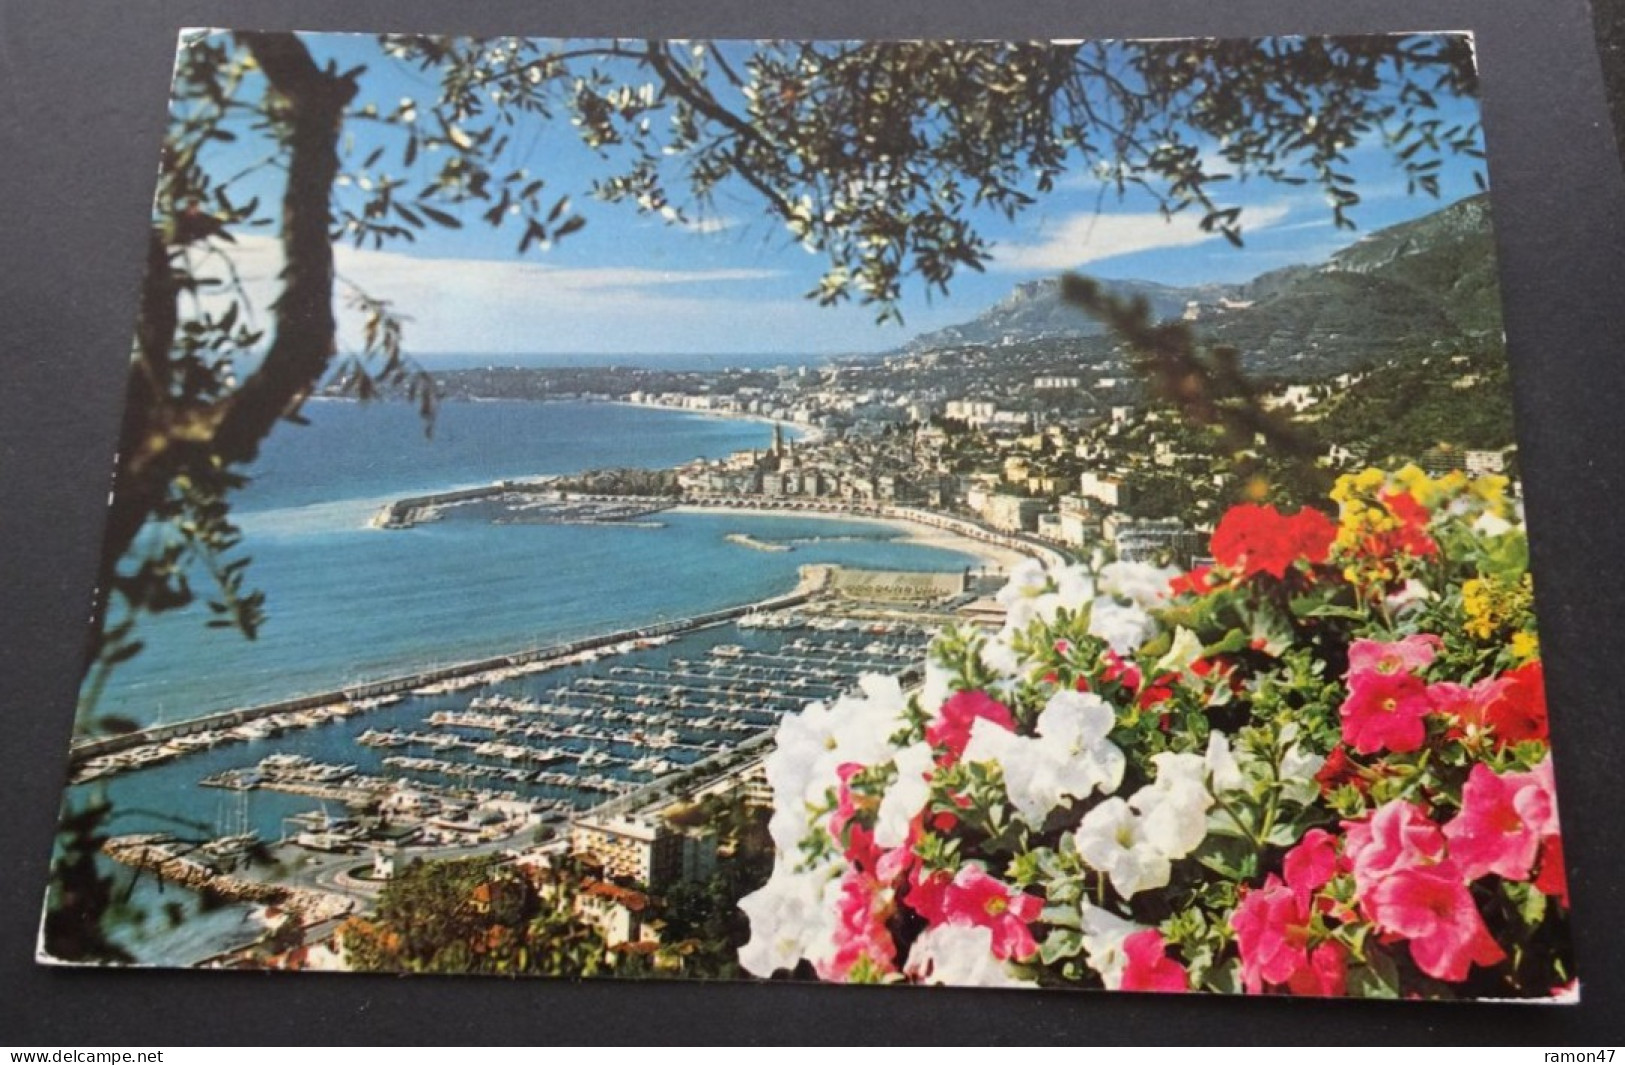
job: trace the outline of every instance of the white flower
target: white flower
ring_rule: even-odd
[[[1076,612],[1094,596],[1094,580],[1087,570],[1075,564],[1048,572],[1035,560],[1028,559],[1013,568],[1009,582],[995,597],[1006,609],[1005,631],[1023,631],[1035,620],[1053,623],[1062,608]]]
[[[1141,829],[1145,838],[1170,860],[1185,857],[1199,845],[1206,835],[1207,812],[1214,802],[1205,782],[1210,769],[1206,758],[1190,753],[1162,752],[1151,759],[1158,769],[1155,781],[1136,792],[1129,800],[1130,804],[1142,816]]]
[[[1491,538],[1500,536],[1515,528],[1511,523],[1488,511],[1484,511],[1475,521],[1472,526],[1473,531],[1482,537]]]
[[[1128,655],[1157,632],[1157,624],[1138,604],[1120,604],[1109,596],[1096,597],[1092,604],[1088,634],[1104,640],[1118,655]]]
[[[978,718],[972,722],[969,738],[961,758],[963,762],[1004,764],[1021,756],[1016,751],[1016,746],[1025,741],[1010,730],[986,718]]]
[[[1158,567],[1147,563],[1119,561],[1106,564],[1100,571],[1099,588],[1104,595],[1128,599],[1143,608],[1150,608],[1167,597],[1169,581],[1180,574],[1180,570],[1168,567]]]
[[[1247,781],[1235,758],[1227,738],[1216,729],[1210,735],[1204,762],[1211,781],[1211,789],[1214,794],[1244,788]]]
[[[1145,890],[1164,887],[1169,883],[1171,872],[1169,858],[1147,838],[1140,818],[1122,798],[1112,797],[1088,812],[1072,837],[1078,853],[1089,866],[1108,877],[1117,891],[1126,898]]]
[[[1007,632],[1003,632],[985,641],[980,645],[979,654],[982,663],[1002,677],[1012,677],[1020,673],[1022,665],[1021,658],[1009,641]]]
[[[904,973],[915,982],[952,986],[993,987],[1015,987],[1030,986],[1029,982],[1015,978],[1004,963],[995,956],[992,949],[992,929],[981,926],[942,924],[926,931],[914,942],[904,966]]]
[[[1196,848],[1206,836],[1207,811],[1212,801],[1204,789],[1196,789],[1182,785],[1167,790],[1149,784],[1130,797],[1130,805],[1141,815],[1140,830],[1144,839],[1167,859],[1183,858]]]
[[[1067,797],[1083,798],[1098,789],[1104,792],[1114,791],[1121,781],[1125,759],[1120,749],[1106,738],[1116,720],[1110,705],[1092,694],[1065,691],[1054,694],[1037,721],[1038,737],[1022,737],[984,719],[974,722],[963,757],[966,762],[995,763],[1001,768],[1007,796],[1026,822],[1037,829]]]
[[[1434,598],[1433,593],[1419,580],[1411,577],[1397,591],[1384,596],[1384,604],[1391,613],[1397,613],[1410,606],[1425,603]]]
[[[920,705],[928,715],[935,715],[953,693],[952,682],[954,676],[953,672],[934,660],[928,660],[924,668],[924,674],[920,696]]]
[[[1307,806],[1320,796],[1320,784],[1315,778],[1325,764],[1325,757],[1304,749],[1301,743],[1293,743],[1283,754],[1279,772],[1282,785],[1282,798]]]
[[[900,847],[907,841],[910,824],[929,799],[931,789],[928,776],[933,766],[933,752],[930,744],[922,741],[900,751],[893,760],[898,776],[886,792],[878,808],[873,840],[880,846],[889,849]]]
[[[897,678],[868,675],[859,680],[863,696],[843,696],[833,704],[813,703],[800,713],[786,716],[777,730],[775,748],[764,765],[774,795],[774,813],[768,827],[781,853],[795,853],[807,829],[808,808],[821,803],[829,789],[838,785],[837,769],[843,764],[856,763],[870,767],[890,760],[895,752],[889,739],[903,723],[906,703]]]
[[[1115,710],[1096,694],[1060,690],[1052,695],[1036,723],[1036,730],[1046,750],[1060,763],[1060,774],[1069,794],[1081,798],[1095,788],[1107,793],[1114,792],[1121,782],[1125,763],[1123,752],[1107,738],[1116,722]]]
[[[1018,563],[1012,568],[1007,583],[995,596],[997,602],[1008,608],[1020,600],[1034,598],[1048,591],[1049,578],[1042,564],[1036,559],[1027,558]]]
[[[1197,638],[1195,633],[1181,625],[1174,632],[1174,643],[1151,669],[1152,674],[1173,673],[1184,673],[1197,659],[1202,657],[1202,641]]]
[[[836,931],[837,911],[833,903],[831,888],[838,894],[839,882],[837,865],[809,871],[796,871],[781,862],[763,887],[741,899],[738,906],[749,918],[752,939],[738,952],[741,966],[756,976],[769,977],[780,969],[793,969],[801,960],[832,941]]]
[[[1119,989],[1123,972],[1129,960],[1123,950],[1123,942],[1130,936],[1146,928],[1118,916],[1085,900],[1080,906],[1083,941],[1087,963],[1102,979],[1108,989],[1115,990]]]

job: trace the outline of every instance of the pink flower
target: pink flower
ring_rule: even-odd
[[[1131,934],[1124,939],[1122,948],[1127,960],[1122,973],[1119,989],[1125,991],[1184,992],[1190,990],[1188,972],[1175,960],[1167,956],[1163,937],[1157,929],[1150,929]]]
[[[1298,845],[1286,854],[1283,864],[1284,881],[1292,891],[1300,909],[1307,914],[1310,909],[1310,896],[1331,880],[1336,873],[1338,864],[1337,837],[1322,829],[1313,829],[1305,835]]]
[[[1330,997],[1340,997],[1346,994],[1347,956],[1345,948],[1335,940],[1327,940],[1309,952],[1308,965],[1298,970],[1289,981],[1289,987],[1294,994]]]
[[[1001,960],[1026,958],[1037,950],[1037,944],[1028,927],[1029,922],[1036,920],[1042,909],[1042,901],[1009,886],[988,874],[979,865],[967,864],[947,886],[942,899],[942,911],[946,923],[986,927],[991,929],[993,952]]]
[[[1424,681],[1408,673],[1391,673],[1368,671],[1351,675],[1349,694],[1341,706],[1343,741],[1360,754],[1370,754],[1385,749],[1398,754],[1418,750],[1426,739],[1425,717],[1432,707]]]
[[[896,971],[896,948],[886,924],[894,909],[891,891],[855,867],[842,876],[832,955],[817,962],[815,967],[821,980],[844,981],[859,963],[867,961],[873,972],[884,974]]]
[[[948,763],[957,762],[968,743],[972,728],[976,720],[985,719],[1009,731],[1015,731],[1016,723],[1008,708],[980,690],[966,690],[957,692],[944,702],[937,717],[926,730],[926,739],[933,747],[946,748],[949,753]]]
[[[909,907],[933,926],[946,921],[945,899],[948,888],[953,879],[946,871],[926,869],[923,865],[917,865],[909,871],[908,886],[903,899]]]
[[[1436,866],[1411,868],[1385,876],[1362,899],[1374,922],[1383,930],[1408,939],[1413,960],[1422,971],[1437,979],[1453,982],[1465,980],[1473,964],[1484,966],[1498,964],[1506,956],[1489,932],[1458,869],[1448,862]]]
[[[1439,636],[1432,634],[1417,634],[1395,642],[1383,642],[1366,639],[1357,639],[1350,645],[1348,655],[1348,675],[1351,680],[1358,674],[1374,672],[1388,674],[1419,671],[1432,662],[1442,641]]]
[[[1235,932],[1242,963],[1243,986],[1249,995],[1262,993],[1266,984],[1276,985],[1285,984],[1309,964],[1306,947],[1308,938],[1307,915],[1292,891],[1274,874],[1269,874],[1262,886],[1245,891],[1240,904],[1229,920]]]
[[[1452,738],[1460,738],[1466,725],[1483,723],[1488,707],[1499,700],[1508,682],[1504,677],[1482,679],[1470,687],[1450,682],[1441,682],[1429,686],[1428,693],[1435,712],[1450,718],[1458,724],[1450,732]]]
[[[861,798],[852,791],[850,784],[851,778],[866,767],[856,762],[843,764],[837,768],[838,785],[837,794],[837,807],[830,817],[828,827],[830,834],[841,847],[848,863],[872,873],[882,855],[874,842],[873,831],[857,821],[858,815],[873,806],[873,800],[866,797]]]
[[[1443,833],[1420,806],[1400,800],[1394,800],[1378,808],[1368,820],[1344,823],[1344,856],[1349,861],[1360,895],[1365,896],[1385,877],[1416,868],[1434,865],[1443,860],[1446,842]]]
[[[1558,833],[1554,796],[1549,789],[1549,776],[1544,780],[1535,772],[1498,774],[1480,762],[1474,766],[1462,791],[1462,811],[1442,830],[1449,842],[1451,856],[1467,881],[1493,873],[1509,880],[1527,880],[1536,862],[1543,840]]]

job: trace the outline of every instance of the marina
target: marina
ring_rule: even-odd
[[[222,876],[253,859],[261,841],[294,854],[363,854],[529,842],[533,832],[630,801],[651,788],[704,783],[710,769],[771,734],[781,718],[815,700],[837,699],[869,671],[907,676],[919,667],[933,627],[914,621],[862,621],[810,610],[758,604],[747,614],[668,638],[614,641],[545,670],[481,672],[410,688],[369,706],[287,711],[132,748],[111,756],[132,786],[154,773],[196,790],[240,797],[197,839],[171,839],[161,847]],[[150,848],[113,848],[109,856],[155,869],[163,857]]]

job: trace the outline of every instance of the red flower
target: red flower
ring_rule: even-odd
[[[1546,895],[1558,898],[1564,909],[1569,908],[1570,902],[1561,835],[1555,835],[1544,840],[1538,859],[1538,873],[1533,883],[1535,888]]]
[[[1183,594],[1204,595],[1214,590],[1215,586],[1209,579],[1212,571],[1212,566],[1197,566],[1186,573],[1180,574],[1170,579],[1168,587],[1169,596],[1178,596]]]
[[[1119,989],[1127,991],[1184,992],[1189,990],[1189,976],[1185,969],[1165,952],[1165,943],[1159,930],[1151,929],[1131,934],[1124,939],[1122,948],[1127,960],[1122,973]]]
[[[1451,720],[1452,724],[1446,734],[1451,740],[1462,740],[1469,725],[1483,727],[1488,707],[1500,699],[1509,682],[1503,677],[1481,679],[1470,687],[1450,682],[1440,682],[1429,686],[1428,693],[1435,712]]]
[[[1426,738],[1425,716],[1433,708],[1422,680],[1407,673],[1362,672],[1351,677],[1349,694],[1340,708],[1342,719],[1342,739],[1358,753],[1369,754],[1385,749],[1398,754],[1419,750]]]
[[[1341,944],[1334,940],[1327,940],[1308,953],[1308,965],[1296,971],[1287,983],[1293,994],[1331,997],[1340,997],[1346,994],[1347,952]]]
[[[1179,673],[1166,673],[1154,679],[1138,696],[1136,702],[1137,707],[1143,710],[1148,710],[1172,698],[1174,685],[1179,679]]]
[[[1537,659],[1504,674],[1501,679],[1507,682],[1498,692],[1498,696],[1481,708],[1481,719],[1467,723],[1483,724],[1493,730],[1498,749],[1529,740],[1545,740],[1549,735],[1547,709],[1542,662]]]
[[[1299,560],[1314,564],[1325,563],[1337,532],[1335,524],[1324,514],[1309,507],[1290,517],[1283,515],[1273,505],[1241,504],[1230,508],[1219,522],[1211,541],[1212,554],[1221,565],[1245,578],[1265,572],[1279,579]]]
[[[1101,654],[1101,680],[1121,684],[1131,694],[1137,693],[1141,686],[1143,679],[1140,669],[1131,661],[1126,660],[1115,651],[1108,648]]]
[[[1430,515],[1426,508],[1406,491],[1385,492],[1381,497],[1381,501],[1393,516],[1402,523],[1402,527],[1389,535],[1390,543],[1394,548],[1419,557],[1428,557],[1438,553],[1437,544],[1426,531]]]
[[[1016,723],[1009,709],[980,690],[958,691],[943,704],[935,721],[927,728],[926,739],[932,746],[946,748],[949,755],[947,763],[957,762],[968,744],[971,731],[976,720],[985,719],[1009,731],[1015,731]]]
[[[1331,751],[1322,767],[1315,775],[1315,780],[1320,786],[1323,795],[1329,795],[1344,783],[1349,783],[1364,794],[1370,789],[1370,781],[1360,772],[1361,768],[1349,758],[1346,747],[1339,745]]]
[[[947,886],[943,894],[942,911],[946,923],[984,927],[991,929],[993,953],[1002,960],[1026,958],[1036,952],[1038,946],[1027,925],[1041,914],[1043,905],[1041,900],[1009,886],[989,875],[979,865],[967,864]]]
[[[843,849],[843,854],[849,864],[873,872],[882,854],[873,839],[873,831],[857,821],[858,816],[873,805],[873,800],[853,794],[850,785],[851,778],[866,767],[859,763],[844,763],[837,768],[838,785],[837,794],[837,807],[830,817],[828,827],[830,834]]]
[[[904,899],[907,905],[932,925],[942,923],[945,919],[944,903],[947,889],[952,880],[950,874],[942,870],[929,870],[918,864],[910,872]]]
[[[1378,927],[1409,940],[1411,954],[1419,969],[1436,979],[1457,982],[1466,978],[1472,965],[1497,965],[1506,955],[1489,932],[1458,869],[1448,861],[1435,866],[1409,868],[1385,877],[1362,899]]]

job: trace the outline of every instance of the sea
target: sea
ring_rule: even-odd
[[[602,525],[500,524],[454,517],[405,529],[375,529],[368,523],[381,507],[398,497],[521,478],[616,466],[657,468],[769,445],[773,428],[764,422],[602,402],[461,402],[442,405],[429,434],[415,411],[403,405],[330,400],[306,405],[307,425],[278,427],[233,503],[250,585],[264,591],[266,620],[253,641],[234,630],[210,627],[207,605],[142,620],[143,651],[113,671],[94,711],[146,724],[170,722],[378,679],[751,603],[792,589],[803,564],[831,563],[870,568],[955,571],[977,564],[971,555],[903,541],[897,531],[879,523],[801,515],[661,513],[650,524]],[[288,816],[316,808],[314,800],[272,792],[232,793],[198,786],[202,777],[283,751],[377,771],[378,755],[353,742],[364,728],[410,727],[425,708],[409,703],[270,740],[218,748],[79,788],[100,788],[119,811],[114,832],[169,831],[205,836],[251,829],[275,839]],[[191,894],[157,884],[148,876],[126,887],[137,910],[168,915],[119,931],[124,945],[144,964],[188,964],[253,937],[252,919],[246,907],[201,908]],[[701,632],[646,655],[655,668],[664,656],[702,653],[725,636]],[[728,538],[736,534],[794,550],[763,552]],[[727,640],[772,640],[770,634],[740,634],[729,627]]]

